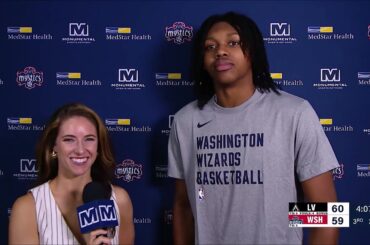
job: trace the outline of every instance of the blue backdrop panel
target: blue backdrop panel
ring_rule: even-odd
[[[34,149],[46,120],[56,108],[68,102],[80,101],[95,109],[103,119],[112,137],[117,163],[115,183],[127,189],[133,201],[137,244],[171,244],[173,182],[167,176],[167,142],[173,113],[195,98],[192,93],[193,83],[189,77],[190,54],[193,35],[206,16],[231,10],[247,14],[255,20],[263,33],[273,78],[285,90],[310,101],[320,118],[325,131],[342,166],[333,172],[339,200],[351,203],[350,228],[341,229],[340,243],[365,243],[370,226],[370,211],[361,213],[355,209],[359,205],[370,205],[370,162],[369,151],[370,131],[369,100],[367,96],[370,90],[370,1],[53,1],[2,1],[0,5],[0,47],[1,51],[0,82],[0,149],[2,160],[0,164],[0,243],[6,243],[8,219],[13,201],[33,185],[36,175]]]

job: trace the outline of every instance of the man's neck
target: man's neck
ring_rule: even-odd
[[[234,87],[220,87],[215,89],[216,91],[217,104],[221,106],[226,108],[230,108],[238,106],[242,104],[246,101],[254,94],[255,88],[254,84],[250,84],[250,85]]]

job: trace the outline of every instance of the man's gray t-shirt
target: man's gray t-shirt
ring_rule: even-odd
[[[197,244],[293,244],[302,243],[302,229],[288,227],[288,203],[299,201],[299,183],[337,167],[338,162],[316,114],[307,101],[282,91],[278,94],[272,92],[262,93],[256,90],[252,97],[239,106],[231,108],[220,107],[212,98],[201,111],[195,102],[190,103],[177,112],[172,125],[168,148],[168,176],[185,180],[195,223],[195,238]]]

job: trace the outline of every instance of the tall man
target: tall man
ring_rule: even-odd
[[[288,227],[288,203],[304,200],[314,202],[323,202],[336,201],[336,194],[330,170],[339,166],[337,160],[315,112],[306,100],[279,90],[270,77],[268,62],[262,36],[256,24],[249,17],[232,12],[221,15],[213,15],[206,19],[200,28],[195,39],[193,68],[197,91],[197,100],[185,106],[175,115],[169,140],[168,151],[169,168],[168,175],[176,179],[174,207],[174,244],[268,244],[293,244],[302,243],[302,229]],[[337,243],[338,232],[335,228],[316,229],[310,233],[310,242],[324,244]]]

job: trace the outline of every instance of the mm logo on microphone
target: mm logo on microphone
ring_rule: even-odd
[[[109,227],[113,227],[118,226],[118,221],[116,211],[112,200],[97,200],[95,201],[86,203],[83,205],[77,208],[78,216],[80,227],[82,233],[86,233],[96,229]]]

